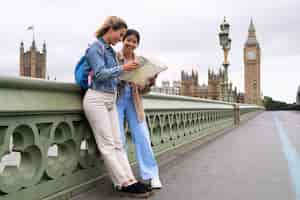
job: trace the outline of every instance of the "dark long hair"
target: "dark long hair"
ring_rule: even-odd
[[[133,29],[128,29],[125,34],[123,38],[123,43],[124,41],[128,36],[132,35],[136,36],[138,44],[140,43],[140,35],[138,31]]]

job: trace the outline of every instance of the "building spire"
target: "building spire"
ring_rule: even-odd
[[[253,21],[253,18],[251,18],[250,23],[248,30],[248,35],[245,45],[259,45],[257,40],[256,37],[256,32]]]
[[[20,46],[20,48],[24,49],[24,43],[25,42],[21,41]]]
[[[44,39],[43,46],[43,51],[45,54],[46,50],[46,43]]]
[[[31,48],[34,49],[36,49],[35,40],[33,39]]]
[[[249,27],[248,32],[255,32],[255,28],[253,23],[253,19],[252,17],[250,23]]]

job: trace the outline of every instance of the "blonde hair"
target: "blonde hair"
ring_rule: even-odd
[[[115,16],[110,16],[108,17],[107,17],[102,25],[96,30],[95,35],[98,38],[103,36],[111,29],[115,30],[119,30],[119,29],[123,28],[127,29],[127,25],[125,21],[119,17]]]

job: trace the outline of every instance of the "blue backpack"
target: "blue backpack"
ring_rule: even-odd
[[[85,91],[89,88],[88,77],[91,70],[91,68],[88,64],[86,56],[86,52],[85,55],[81,57],[81,58],[77,64],[74,72],[76,84],[80,86],[81,89]]]
[[[85,91],[90,87],[91,81],[91,79],[89,82],[89,75],[92,76],[91,69],[91,68],[88,63],[86,56],[88,49],[87,49],[85,53],[81,58],[77,64],[74,72],[76,84],[79,85],[82,90]],[[104,53],[104,48],[102,44],[99,43],[101,42],[97,42],[97,43],[103,51]]]

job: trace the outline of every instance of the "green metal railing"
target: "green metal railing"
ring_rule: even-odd
[[[22,78],[9,78],[1,77],[0,82],[0,200],[41,199],[66,199],[73,194],[90,187],[104,174],[103,160],[97,150],[94,138],[88,124],[83,115],[81,102],[82,96],[78,87],[70,83],[59,83],[55,82]],[[210,134],[238,124],[240,120],[245,120],[262,108],[257,106],[249,105],[240,105],[216,101],[205,100],[194,98],[156,94],[150,94],[144,97],[143,101],[146,112],[146,119],[149,127],[153,149],[157,155]],[[128,136],[128,151],[130,160],[134,162],[134,149],[127,129]]]

